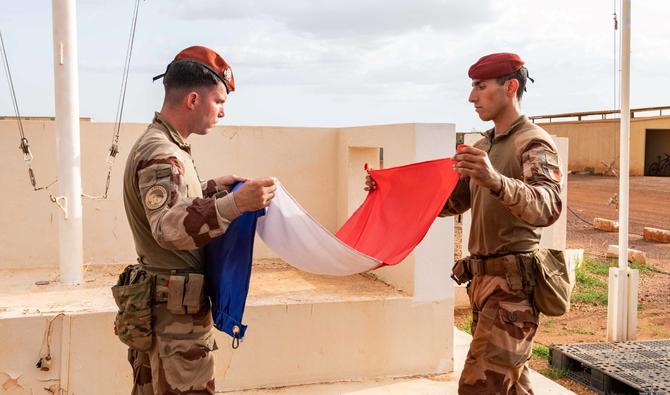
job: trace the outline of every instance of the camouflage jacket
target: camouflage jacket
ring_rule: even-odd
[[[540,127],[530,122],[525,116],[521,116],[505,131],[496,136],[493,129],[486,132],[483,138],[476,142],[473,146],[487,152],[492,165],[503,175],[502,188],[499,195],[470,181],[469,177],[462,177],[439,216],[457,215],[472,208],[472,222],[468,248],[472,255],[489,255],[513,252],[529,252],[538,248],[541,234],[541,227],[549,226],[557,220],[561,213],[562,205],[560,193],[562,177],[560,162],[555,144],[547,132]]]
[[[224,233],[231,221],[240,215],[231,194],[219,190],[213,180],[201,182],[190,155],[190,148],[179,134],[160,114],[156,113],[154,120],[136,142],[129,153],[124,175],[124,203],[127,216],[133,235],[137,253],[144,263],[153,269],[204,272],[203,257],[201,248],[213,238]]]

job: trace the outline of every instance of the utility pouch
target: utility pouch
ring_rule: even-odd
[[[473,279],[473,275],[471,272],[469,267],[469,263],[470,257],[466,257],[455,262],[454,267],[453,265],[452,271],[451,278],[459,285],[463,284]]]
[[[570,296],[571,288],[566,264],[564,255],[562,251],[547,249],[543,249],[538,251],[535,257],[535,286],[533,292],[533,304],[538,311],[548,316],[560,316],[564,314],[569,310],[570,304]]]
[[[516,255],[508,255],[503,258],[504,260],[503,264],[505,268],[505,275],[509,288],[513,291],[521,291],[523,288],[523,283],[519,264],[518,259]]]
[[[183,302],[183,306],[185,307],[188,314],[196,314],[200,309],[204,283],[204,275],[197,273],[188,273]]]
[[[153,276],[138,267],[140,265],[129,265],[119,277],[116,285],[112,287],[112,293],[119,309],[115,319],[114,331],[121,341],[133,349],[140,351],[146,351],[150,349],[152,344],[152,320],[151,303],[154,286]]]
[[[167,309],[170,313],[179,315],[187,313],[183,304],[184,298],[184,293],[185,283],[186,277],[181,275],[170,275],[168,283]]]

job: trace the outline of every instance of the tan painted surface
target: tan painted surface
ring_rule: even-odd
[[[325,277],[299,272],[278,261],[263,260],[255,266],[249,300],[244,320],[249,326],[246,339],[238,350],[230,350],[230,337],[217,332],[216,378],[219,389],[235,389],[269,387],[296,384],[450,372],[453,367],[451,350],[453,301],[447,300],[430,303],[414,303],[410,297],[367,275],[344,277]],[[76,287],[53,284],[38,286],[33,282],[47,278],[54,272],[46,269],[7,270],[0,272],[8,286],[0,301],[0,370],[21,378],[21,384],[40,394],[43,379],[50,379],[73,393],[117,394],[127,392],[131,380],[124,347],[113,334],[114,305],[109,290],[121,265],[92,265],[86,270],[84,284]],[[41,372],[34,367],[50,319],[53,323],[50,341],[53,364],[50,372]],[[64,323],[68,323],[69,330],[62,331]]]
[[[570,154],[569,169],[573,171],[581,171],[588,167],[594,168],[596,172],[604,172],[606,167],[602,162],[608,164],[615,160],[615,168],[618,172],[619,144],[619,120],[615,119],[608,120],[537,123],[551,134],[569,138],[569,150]],[[630,138],[630,176],[644,175],[646,129],[670,129],[670,117],[665,116],[661,117],[635,118],[631,119]]]
[[[336,151],[337,129],[314,128],[247,127],[226,126],[216,128],[207,136],[192,136],[189,140],[193,147],[193,153],[201,178],[233,173],[250,177],[274,176],[279,178],[305,209],[330,231],[338,230],[336,205],[337,191]],[[0,121],[0,156],[6,159],[5,166],[0,175],[0,184],[4,187],[3,203],[0,207],[0,239],[4,241],[0,253],[0,268],[57,266],[58,252],[57,216],[62,213],[49,199],[49,193],[58,194],[57,183],[47,191],[33,192],[18,144],[17,124],[10,121]],[[134,248],[123,208],[121,180],[127,152],[146,125],[140,124],[123,124],[121,133],[120,150],[113,172],[108,200],[84,199],[84,263],[131,262],[135,260]],[[90,195],[102,195],[105,186],[107,152],[111,140],[112,124],[82,122],[81,131],[83,192]],[[33,165],[39,186],[56,180],[56,160],[54,121],[24,121],[24,127],[35,158]],[[255,251],[257,257],[273,257],[273,253],[259,242]]]
[[[349,212],[363,200],[364,161],[374,158],[377,147],[384,147],[385,168],[416,162],[416,123],[345,128],[308,128],[219,126],[207,136],[193,136],[189,139],[200,176],[204,179],[231,173],[250,177],[277,176],[305,209],[330,231],[335,232],[348,217]],[[63,213],[49,200],[49,193],[58,194],[57,183],[47,191],[33,192],[18,145],[18,134],[14,121],[0,120],[0,157],[6,158],[6,166],[0,174],[0,184],[5,187],[0,213],[2,224],[0,235],[4,248],[0,249],[0,268],[15,267],[54,267],[58,265],[58,230],[56,218]],[[122,173],[129,148],[147,125],[141,124],[122,124],[120,150],[113,172],[108,200],[84,199],[84,263],[133,262],[135,254],[122,203]],[[90,195],[103,194],[107,167],[106,158],[111,139],[113,124],[81,122],[81,132],[83,192]],[[56,180],[55,125],[51,120],[24,121],[24,127],[35,157],[33,164],[39,186]],[[257,257],[275,257],[273,253],[257,239],[255,253]],[[407,267],[399,277],[398,283],[407,278],[412,269]],[[365,153],[362,157],[350,156],[350,146],[354,153]],[[411,292],[413,286],[409,282],[401,287]],[[361,175],[354,174],[358,168]]]
[[[282,394],[301,395],[406,395],[411,394],[434,395],[457,394],[458,382],[466,356],[471,336],[455,328],[454,333],[454,345],[455,349],[454,360],[455,371],[449,374],[372,380],[362,381],[298,386],[270,389],[239,391],[234,391],[229,394],[248,395],[278,395]],[[531,370],[530,378],[536,393],[546,395],[574,395],[574,393],[535,371]]]

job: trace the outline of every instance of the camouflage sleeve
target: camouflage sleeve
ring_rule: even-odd
[[[469,185],[470,181],[470,177],[461,177],[442,210],[438,215],[440,217],[446,217],[461,214],[471,208],[470,189]]]
[[[231,221],[240,215],[233,199],[233,194],[228,194],[222,197],[188,197],[186,183],[184,179],[184,165],[177,157],[173,156],[152,158],[148,161],[143,161],[138,164],[136,174],[141,199],[154,238],[161,247],[174,250],[192,250],[203,246],[216,237],[224,233]]]
[[[502,182],[503,186],[498,196],[502,204],[508,208],[512,213],[531,225],[541,227],[549,226],[557,220],[562,210],[561,191],[562,176],[561,171],[560,159],[554,148],[542,140],[537,140],[530,143],[521,154],[521,162],[523,174],[523,180],[503,177]]]
[[[201,182],[201,186],[203,197],[207,198],[213,196],[220,191],[215,181],[210,179],[211,180],[203,181]]]

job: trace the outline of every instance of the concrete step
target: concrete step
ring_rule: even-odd
[[[453,299],[427,303],[415,303],[413,299],[369,275],[338,277],[317,276],[301,272],[275,260],[258,262],[254,269],[244,322],[249,325],[246,338],[237,350],[230,349],[231,338],[222,333],[216,333],[219,350],[215,352],[217,390],[228,391],[318,383],[445,373],[452,370]],[[126,358],[126,349],[112,333],[115,308],[109,289],[123,265],[96,265],[87,267],[84,284],[77,286],[66,286],[56,283],[40,286],[34,285],[36,281],[52,278],[52,271],[0,271],[9,284],[0,293],[0,372],[10,372],[18,378],[20,386],[39,394],[46,381],[75,393],[116,394],[126,392],[131,384],[130,370]],[[51,349],[53,360],[51,371],[44,372],[34,368],[46,330],[52,318]]]
[[[455,372],[439,375],[429,375],[388,379],[369,380],[352,382],[342,382],[286,387],[270,389],[258,389],[242,391],[231,391],[226,393],[240,395],[374,395],[404,395],[411,394],[434,395],[456,394],[458,389],[458,382],[472,336],[454,328],[454,356]],[[531,369],[531,380],[536,394],[551,395],[574,395],[574,393]]]

